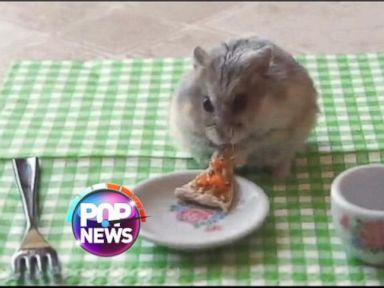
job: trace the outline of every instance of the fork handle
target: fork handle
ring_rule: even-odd
[[[23,203],[24,210],[27,218],[27,231],[33,228],[37,229],[38,219],[37,194],[37,184],[39,173],[38,160],[35,156],[30,158],[20,159],[13,159],[13,168],[16,179],[16,181]]]

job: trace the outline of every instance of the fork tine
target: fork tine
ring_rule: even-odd
[[[21,257],[24,259],[25,265],[25,271],[29,271],[30,273],[31,269],[31,262],[29,257],[27,256],[23,256],[25,257]]]
[[[20,275],[22,272],[22,262],[23,258],[19,256],[20,257],[16,257],[13,261],[13,267],[12,267],[14,272],[18,275]]]
[[[61,268],[60,265],[56,251],[52,249],[51,248],[47,254],[48,260],[51,267],[54,273],[56,274],[60,273]]]
[[[39,254],[38,254],[34,256],[36,260],[36,265],[39,273],[42,273],[43,271],[42,260]]]

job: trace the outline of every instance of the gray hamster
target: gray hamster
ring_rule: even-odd
[[[177,90],[171,99],[169,118],[170,134],[179,148],[188,151],[201,166],[207,166],[211,155],[221,145],[229,143],[234,146],[236,168],[246,165],[262,168],[269,168],[276,178],[286,178],[290,173],[291,165],[297,151],[303,147],[315,123],[318,111],[316,90],[307,70],[288,53],[271,41],[255,37],[235,39],[219,45],[208,52],[197,46],[193,52],[193,68],[184,75]]]

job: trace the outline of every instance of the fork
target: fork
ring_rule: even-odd
[[[18,188],[21,195],[27,223],[23,241],[17,252],[13,255],[12,264],[13,271],[19,278],[24,275],[26,271],[29,271],[30,276],[33,277],[36,269],[42,274],[48,270],[48,265],[51,269],[55,278],[55,279],[60,278],[60,273],[61,269],[59,260],[56,252],[44,238],[38,229],[37,181],[38,183],[39,169],[38,160],[36,157],[20,159],[13,159],[13,168]]]

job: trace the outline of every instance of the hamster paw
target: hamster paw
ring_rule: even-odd
[[[235,168],[240,168],[244,167],[247,163],[248,157],[245,153],[238,153],[236,154],[235,155],[234,162]]]
[[[291,172],[291,160],[289,160],[280,163],[274,167],[272,173],[273,177],[279,180],[282,180],[287,179]]]

